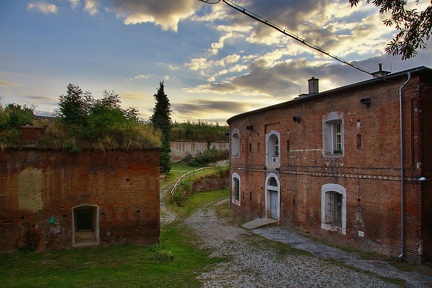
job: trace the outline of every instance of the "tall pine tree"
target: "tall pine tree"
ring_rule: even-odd
[[[171,148],[170,150],[171,134],[171,120],[170,116],[171,112],[171,106],[168,98],[164,91],[164,82],[162,81],[159,88],[157,92],[154,96],[156,100],[155,106],[153,110],[153,114],[150,120],[153,125],[154,129],[161,131],[161,136],[162,148],[160,156],[160,162],[161,172],[166,174],[170,172],[171,166],[170,156]]]

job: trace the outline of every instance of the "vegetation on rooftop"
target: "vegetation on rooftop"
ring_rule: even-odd
[[[8,147],[14,146],[19,144],[21,134],[20,129],[21,126],[30,125],[33,123],[33,113],[34,107],[25,105],[23,106],[15,104],[10,104],[3,106],[0,102],[0,149],[3,150]]]
[[[121,101],[119,95],[111,91],[104,91],[101,99],[94,99],[90,92],[83,92],[77,85],[69,84],[65,95],[59,96],[59,108],[53,119],[33,120],[33,109],[28,107],[15,104],[10,104],[4,107],[0,105],[0,142],[0,148],[16,147],[20,145],[20,127],[26,125],[43,126],[44,134],[38,145],[51,148],[64,150],[75,153],[84,148],[98,150],[119,149],[136,149],[160,146],[160,132],[153,129],[152,125],[141,123],[138,118],[138,110],[134,108],[123,109],[120,105]]]

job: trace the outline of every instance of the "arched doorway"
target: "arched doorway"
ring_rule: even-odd
[[[265,189],[266,193],[265,197],[266,203],[266,217],[274,219],[279,220],[280,214],[280,184],[278,176],[274,173],[267,174],[266,181]]]
[[[91,246],[99,244],[99,219],[98,215],[99,207],[95,205],[81,205],[72,208],[73,219],[72,223],[73,233],[73,246]]]

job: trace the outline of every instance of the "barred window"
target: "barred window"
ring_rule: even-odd
[[[330,191],[326,192],[326,204],[325,223],[327,224],[331,224],[336,225],[341,227],[342,225],[342,194],[339,193],[334,191]]]

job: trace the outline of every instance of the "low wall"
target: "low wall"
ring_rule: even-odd
[[[171,157],[171,161],[176,162],[180,161],[186,157],[190,155],[195,157],[201,154],[209,148],[219,150],[225,150],[229,149],[229,142],[211,142],[210,144],[207,142],[198,142],[180,141],[176,141],[171,143],[171,147],[170,145],[171,151],[170,155]]]

